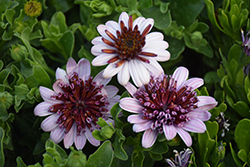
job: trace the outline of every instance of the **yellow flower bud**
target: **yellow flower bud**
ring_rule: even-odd
[[[41,3],[36,1],[37,0],[31,0],[25,4],[24,7],[24,11],[28,16],[33,17],[37,17],[41,14],[42,10],[42,5]]]

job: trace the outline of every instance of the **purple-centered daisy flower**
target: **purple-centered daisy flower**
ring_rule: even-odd
[[[192,155],[192,150],[188,148],[186,149],[185,150],[180,152],[180,154],[177,150],[173,150],[173,151],[175,154],[175,158],[174,161],[171,157],[171,159],[166,159],[166,162],[172,167],[186,167],[188,166],[190,162],[189,160],[191,153]]]
[[[92,131],[101,128],[97,123],[99,117],[101,117],[109,123],[113,123],[113,120],[109,118],[110,116],[110,110],[113,105],[119,101],[120,96],[116,95],[119,89],[110,85],[106,86],[110,79],[103,78],[102,71],[93,79],[90,75],[90,64],[88,60],[83,58],[77,64],[73,58],[69,58],[66,67],[66,71],[59,68],[56,71],[56,81],[53,85],[54,91],[42,86],[39,87],[40,93],[44,101],[37,105],[34,110],[35,115],[40,116],[49,116],[42,122],[41,127],[45,132],[50,132],[51,130],[50,137],[55,143],[59,143],[63,138],[65,148],[69,148],[74,143],[78,150],[83,148],[87,139],[92,145],[97,146],[101,143],[97,140],[92,136]]]
[[[93,55],[98,56],[92,61],[92,65],[96,66],[100,66],[104,65],[109,64],[104,71],[102,75],[106,78],[109,78],[117,74],[118,82],[122,85],[126,85],[131,77],[136,86],[140,86],[149,82],[150,78],[150,73],[153,73],[157,75],[163,73],[163,69],[157,61],[167,61],[170,57],[170,53],[166,50],[169,46],[167,42],[163,40],[164,37],[162,33],[156,32],[149,33],[153,26],[154,22],[152,18],[145,19],[144,17],[139,17],[133,21],[132,16],[128,16],[127,12],[124,12],[120,15],[118,23],[114,21],[109,21],[104,25],[99,25],[97,29],[101,36],[97,37],[92,40],[92,44],[94,45],[91,50]]]
[[[170,76],[162,74],[158,76],[151,76],[150,82],[144,85],[137,90],[133,85],[129,83],[125,86],[128,91],[133,97],[127,97],[120,100],[120,107],[125,110],[132,113],[134,113],[127,118],[128,122],[133,123],[133,132],[140,132],[145,131],[142,138],[142,147],[148,148],[152,146],[156,140],[158,133],[164,133],[167,140],[171,140],[178,134],[187,146],[192,146],[192,140],[190,134],[186,131],[200,133],[205,132],[207,126],[202,122],[210,119],[211,115],[208,111],[217,105],[215,99],[209,96],[197,96],[194,90],[202,85],[203,85],[203,79],[199,78],[192,78],[187,80],[189,71],[184,67],[180,67],[175,70],[174,75]]]
[[[246,36],[245,34],[244,36],[244,32],[241,28],[242,42],[242,44],[244,52],[248,57],[250,54],[250,38],[248,37],[250,32],[247,32]]]

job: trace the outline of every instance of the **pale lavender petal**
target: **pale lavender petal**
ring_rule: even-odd
[[[70,57],[67,62],[66,67],[67,74],[71,74],[73,71],[77,66],[76,62],[75,61],[72,57]]]
[[[182,86],[182,83],[186,81],[188,77],[189,73],[188,69],[184,67],[178,67],[174,72],[172,78],[174,78],[177,82],[177,90],[179,90],[180,86],[181,84]]]
[[[59,85],[61,83],[62,83],[64,82],[60,79],[59,79],[55,81],[53,85],[53,89],[58,95],[58,93],[62,93],[63,91]]]
[[[152,25],[151,26],[149,30],[149,32],[152,28],[154,24],[154,20],[151,18],[149,18],[145,20],[139,24],[138,25],[138,30],[142,33],[148,25]]]
[[[155,76],[162,74],[164,72],[161,65],[154,59],[153,58],[148,58],[148,59],[150,62],[151,63],[147,63],[143,62],[143,64],[154,76],[157,75]]]
[[[146,40],[146,43],[142,50],[142,51],[151,52],[151,49],[153,53],[157,52],[157,50],[164,50],[168,48],[169,46],[169,45],[166,41],[160,40],[157,41],[153,40],[151,39],[153,38],[148,38],[150,39]]]
[[[52,131],[51,131],[50,135],[50,139],[56,143],[59,143],[63,138],[65,133],[65,129],[63,128],[61,128],[57,127],[57,128]]]
[[[75,145],[78,150],[82,149],[85,145],[86,143],[86,137],[84,133],[82,131],[79,136],[78,134],[75,139]]]
[[[133,126],[133,131],[137,133],[148,129],[151,129],[151,126],[153,122],[150,120],[149,120],[146,122],[135,124]]]
[[[145,38],[146,42],[146,43],[150,41],[151,42],[152,40],[152,44],[154,41],[163,41],[164,37],[164,35],[162,33],[158,32],[152,32],[148,34],[147,34]],[[147,44],[144,45],[144,46],[145,47]]]
[[[65,70],[62,69],[58,67],[56,71],[56,79],[58,80],[59,79],[63,80],[64,83],[69,83],[68,79],[66,78],[67,74],[66,74]]]
[[[124,66],[122,65],[118,67],[116,67],[116,63],[118,62],[114,62],[114,63],[109,64],[105,69],[103,73],[103,77],[106,78],[110,78],[117,74],[122,68]]]
[[[76,132],[76,123],[73,123],[72,127],[71,128],[68,133],[65,134],[64,139],[64,144],[65,148],[67,148],[68,149],[71,145],[72,147],[72,145],[74,141],[74,138],[78,135],[74,132]]]
[[[107,108],[108,110],[112,110],[111,109],[115,104],[119,102],[121,96],[117,95],[115,96],[107,101],[109,101],[109,104]]]
[[[124,23],[126,27],[128,27],[128,23],[129,17],[127,13],[126,12],[122,12],[120,16],[119,17],[119,23],[118,21],[119,25],[122,20],[123,22]]]
[[[138,60],[135,60],[134,63],[136,66],[138,71],[138,75],[143,85],[144,84],[148,84],[150,80],[150,75],[148,71],[145,66],[143,66],[142,62]]]
[[[133,96],[136,91],[137,91],[136,87],[129,82],[124,86],[131,96]]]
[[[206,131],[206,127],[204,123],[199,119],[192,119],[189,121],[184,123],[184,124],[182,128],[187,131],[198,133],[204,133]]]
[[[94,45],[103,45],[104,44],[102,40],[102,37],[100,36],[96,37],[90,42]]]
[[[109,29],[110,32],[110,28],[106,27],[108,26],[102,25],[98,25],[97,28],[98,31],[101,35],[103,37],[106,39],[110,40],[108,41],[114,41],[106,34],[105,30]],[[115,35],[117,34],[112,34]]]
[[[199,120],[205,121],[209,120],[211,116],[211,113],[207,111],[202,110],[198,108],[196,109],[195,109],[188,113],[187,116],[191,118],[191,119],[194,118],[201,119]]]
[[[135,19],[133,23],[133,30],[137,24],[138,27],[141,23],[142,25],[142,21],[143,23],[146,19],[143,17],[139,17]]]
[[[87,79],[90,75],[91,70],[90,63],[87,59],[83,58],[78,62],[77,72],[80,79],[81,78],[83,80]]]
[[[52,104],[47,102],[42,102],[40,103],[36,106],[34,110],[34,114],[37,116],[45,116],[53,114],[51,113],[53,112],[48,112],[50,107],[51,105],[52,107]]]
[[[143,85],[142,81],[141,81],[139,76],[140,70],[137,65],[139,64],[134,60],[130,60],[129,63],[129,68],[130,74],[135,85],[138,87]]]
[[[177,133],[176,128],[172,125],[163,125],[163,129],[165,136],[167,140],[171,140],[175,137]]]
[[[204,83],[203,79],[199,78],[192,78],[190,79],[189,79],[180,86],[181,87],[185,85],[187,85],[187,86],[192,88],[191,91],[192,91],[198,88],[204,84]]]
[[[111,31],[116,33],[112,34],[116,36],[114,37],[117,37],[116,32],[118,29],[119,31],[119,26],[117,22],[113,21],[108,21],[104,24],[111,29],[113,30]]]
[[[119,71],[117,77],[119,83],[122,85],[126,85],[128,82],[130,78],[129,69],[129,64],[128,66],[129,62],[127,61],[126,61],[123,66],[121,70],[120,69],[120,73]]]
[[[103,54],[102,50],[105,49],[114,49],[114,48],[104,44],[104,43],[101,45],[96,45],[92,46],[91,51],[92,54],[96,56],[100,56],[98,55]]]
[[[54,104],[59,103],[61,103],[61,101],[57,100],[51,98],[51,96],[55,95],[57,94],[53,91],[45,87],[41,86],[39,88],[40,94],[44,101]]]
[[[41,128],[46,132],[52,131],[53,130],[58,126],[57,121],[57,120],[59,117],[60,116],[56,114],[52,114],[54,115],[51,115],[44,120],[41,124]]]
[[[120,90],[118,88],[112,85],[108,85],[104,87],[103,87],[101,91],[101,92],[103,95],[107,95],[108,98],[114,97],[118,92]]]
[[[181,128],[176,128],[177,130],[177,132],[187,146],[190,147],[192,144],[192,139],[189,133],[184,130]]]
[[[208,96],[200,96],[196,97],[198,98],[198,108],[204,110],[209,110],[213,108],[217,105],[217,101],[212,97]]]
[[[119,104],[121,108],[129,112],[134,113],[141,113],[141,112],[143,108],[138,100],[133,98],[127,97],[121,99]]]
[[[149,129],[145,131],[142,138],[142,146],[145,148],[150,148],[155,142],[157,138],[158,134],[157,130],[155,130]]]
[[[131,123],[132,124],[136,124],[134,123],[138,124],[143,123],[149,121],[147,120],[142,118],[142,115],[138,114],[135,114],[128,116],[127,121]]]
[[[109,60],[114,57],[118,55],[116,54],[111,54],[103,53],[99,55],[93,59],[91,63],[92,63],[93,66],[100,66],[108,64],[108,60]]]
[[[95,81],[97,85],[101,85],[105,86],[109,83],[112,78],[104,78],[103,75],[104,70],[103,70],[97,74],[93,80],[94,83]]]
[[[100,145],[100,141],[99,141],[93,137],[92,132],[87,128],[84,129],[86,130],[85,135],[86,137],[91,144],[95,146],[99,146]]]

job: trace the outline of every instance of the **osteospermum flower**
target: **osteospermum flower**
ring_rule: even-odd
[[[77,65],[73,58],[69,58],[66,67],[66,71],[59,68],[56,71],[56,81],[53,85],[54,91],[41,86],[39,89],[44,102],[38,104],[34,110],[35,115],[42,116],[49,116],[42,122],[41,127],[45,132],[50,132],[51,130],[50,137],[55,143],[59,143],[63,138],[65,148],[69,148],[74,142],[77,149],[82,149],[86,142],[86,138],[93,146],[97,146],[101,143],[92,136],[92,131],[96,129],[100,129],[100,126],[96,123],[99,117],[101,117],[108,122],[113,124],[113,120],[108,117],[111,116],[109,111],[114,104],[118,102],[120,97],[116,95],[118,90],[115,86],[105,85],[111,80],[103,78],[101,71],[94,79],[90,76],[90,62],[86,59],[81,59]]]
[[[159,32],[155,32],[149,33],[155,21],[151,18],[146,19],[143,17],[139,17],[133,21],[132,16],[128,16],[128,15],[125,11],[120,15],[118,23],[114,21],[109,21],[104,25],[99,25],[97,29],[101,36],[97,37],[92,40],[92,44],[94,45],[91,50],[93,55],[98,56],[92,61],[92,65],[96,66],[100,66],[104,65],[109,64],[104,71],[103,76],[106,78],[110,78],[118,73],[118,80],[121,85],[126,85],[131,77],[136,86],[140,86],[149,82],[150,78],[150,72],[158,75],[164,72],[162,68],[157,61],[167,61],[170,57],[170,53],[166,50],[164,50],[168,48],[168,43],[162,39],[165,37]]]
[[[207,121],[211,115],[208,111],[217,105],[215,99],[209,96],[197,96],[194,90],[204,84],[202,78],[196,78],[188,79],[188,70],[183,67],[178,67],[172,76],[162,75],[151,77],[149,84],[144,85],[137,90],[132,84],[128,83],[125,87],[134,98],[127,97],[120,100],[120,107],[132,113],[127,120],[133,124],[133,131],[138,132],[145,131],[142,138],[142,146],[149,149],[154,143],[159,133],[164,133],[167,140],[171,140],[178,134],[187,146],[191,146],[192,142],[191,135],[186,131],[200,133],[205,133],[206,127],[203,121]]]
[[[250,38],[248,37],[250,32],[247,32],[246,36],[245,34],[244,36],[244,32],[245,31],[241,30],[242,40],[242,44],[244,52],[248,57],[250,54]]]

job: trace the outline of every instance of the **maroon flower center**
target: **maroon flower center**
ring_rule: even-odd
[[[178,91],[176,90],[177,82],[171,77],[164,75],[163,78],[164,79],[154,78],[151,77],[150,82],[139,89],[134,95],[139,101],[143,107],[142,111],[143,119],[152,120],[152,124],[151,128],[154,130],[157,129],[161,134],[163,131],[162,125],[173,125],[182,126],[184,122],[188,121],[186,114],[195,108],[197,108],[197,104],[198,100],[196,96],[196,91],[191,91],[190,87],[185,86],[181,87]]]
[[[60,115],[57,122],[61,128],[65,128],[66,134],[70,130],[74,122],[75,122],[77,126],[77,130],[78,134],[83,130],[85,133],[85,128],[89,128],[91,131],[95,128],[91,127],[94,126],[99,127],[96,123],[99,117],[104,117],[103,112],[108,112],[107,107],[109,104],[107,100],[107,96],[102,95],[101,92],[103,85],[97,86],[91,77],[84,81],[80,78],[78,78],[78,73],[74,73],[69,79],[69,83],[59,83],[59,85],[63,91],[63,92],[58,93],[58,95],[51,96],[51,98],[56,99],[62,101],[62,103],[55,104],[50,107],[49,111]]]
[[[148,33],[152,25],[148,25],[141,34],[139,30],[138,29],[138,25],[136,25],[133,29],[133,23],[132,16],[130,16],[128,22],[128,26],[127,28],[122,20],[120,23],[120,27],[121,31],[116,30],[116,33],[117,37],[107,30],[105,30],[106,34],[113,40],[112,42],[104,38],[102,38],[103,42],[108,45],[112,47],[114,47],[114,49],[103,49],[102,52],[105,53],[113,54],[117,54],[118,55],[114,57],[109,60],[108,59],[108,63],[112,63],[118,61],[115,66],[117,67],[121,66],[125,61],[128,61],[132,59],[138,59],[144,62],[150,63],[149,62],[149,60],[144,57],[140,56],[141,55],[150,57],[154,57],[157,56],[156,54],[147,52],[142,52],[142,48],[144,47],[145,43],[145,37]]]

